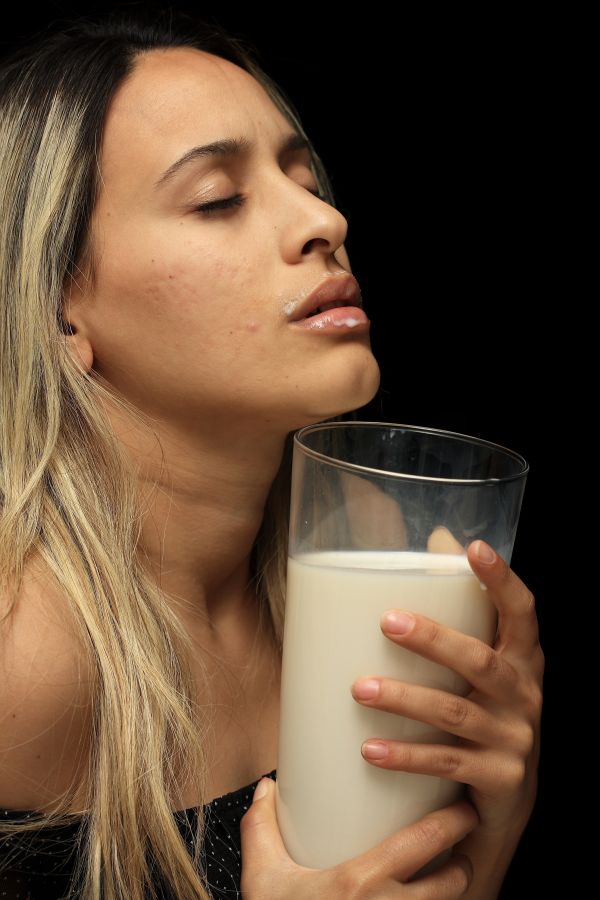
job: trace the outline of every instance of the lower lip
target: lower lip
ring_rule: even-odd
[[[370,328],[370,322],[362,308],[347,306],[349,307],[336,307],[316,315],[289,323],[293,326],[307,330],[312,330],[319,333],[336,334],[364,332]]]

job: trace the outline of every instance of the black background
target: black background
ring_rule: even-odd
[[[554,304],[562,276],[555,236],[564,58],[555,22],[508,12],[503,8],[457,12],[457,8],[404,5],[393,15],[380,3],[348,13],[340,5],[267,9],[215,2],[172,4],[213,20],[256,45],[259,63],[289,95],[330,174],[339,207],[350,223],[346,246],[370,318],[372,347],[383,373],[379,396],[359,411],[361,419],[426,425],[478,436],[513,449],[527,458],[530,468],[511,567],[536,595],[542,647],[546,656],[545,697],[538,802],[504,883],[502,898],[543,897],[551,886],[556,890],[567,869],[565,842],[571,827],[560,813],[570,786],[553,761],[561,758],[558,711],[559,675],[565,661],[554,614],[559,602],[556,550],[562,487],[557,482],[557,447],[562,444],[565,367]],[[52,19],[75,13],[100,11],[116,4],[53,3],[41,15],[25,9],[3,28],[4,50]]]

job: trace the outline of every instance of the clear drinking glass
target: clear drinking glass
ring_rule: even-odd
[[[371,736],[413,742],[454,744],[457,738],[424,723],[358,704],[351,695],[350,687],[359,676],[378,675],[465,695],[472,687],[455,672],[391,642],[379,628],[382,612],[393,607],[417,612],[494,645],[498,612],[467,560],[466,549],[473,540],[484,538],[509,565],[528,471],[528,463],[515,452],[484,440],[438,429],[398,424],[352,421],[310,425],[297,431],[294,440],[276,799],[278,821],[288,853],[300,865],[325,869],[365,852],[401,828],[461,798],[466,786],[448,779],[376,768],[361,757],[361,743]],[[419,872],[433,871],[451,855],[446,850]]]

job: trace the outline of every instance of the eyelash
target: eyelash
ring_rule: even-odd
[[[243,195],[237,194],[230,197],[197,206],[193,209],[206,216],[208,216],[213,213],[243,205],[245,199]],[[309,190],[310,193],[322,200],[326,199],[320,191],[315,191]]]

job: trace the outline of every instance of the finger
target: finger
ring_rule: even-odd
[[[411,900],[430,900],[434,897],[446,900],[453,900],[464,896],[472,883],[473,875],[473,867],[469,858],[463,854],[453,854],[447,862],[432,874],[408,882],[411,888]]]
[[[358,679],[351,687],[352,696],[365,707],[371,707],[432,725],[440,730],[477,743],[492,746],[501,744],[505,734],[500,721],[492,714],[467,698],[440,690],[402,682],[392,679],[378,676]],[[364,696],[367,684],[369,696]]]
[[[370,850],[354,859],[362,884],[371,880],[374,885],[387,876],[403,883],[413,876],[431,860],[463,839],[479,825],[479,816],[471,803],[464,800],[427,815],[413,824],[403,828]]]
[[[427,548],[428,552],[437,553],[464,554],[464,547],[457,541],[449,530],[444,526],[436,526],[428,538],[427,543]]]
[[[261,886],[271,886],[278,881],[287,868],[293,868],[295,864],[287,852],[278,827],[275,802],[275,783],[270,777],[264,777],[257,785],[251,806],[240,820],[241,856],[243,861],[241,890],[243,894],[252,890],[258,893]],[[266,793],[261,797],[260,786],[266,787]]]
[[[502,646],[513,650],[519,656],[530,657],[532,649],[539,645],[539,629],[534,595],[502,558],[485,541],[475,540],[467,547],[467,555],[469,563],[474,572],[487,589],[490,597],[496,606],[499,614],[498,635]],[[485,552],[491,554],[492,560],[486,563]]]
[[[514,755],[488,751],[484,753],[478,750],[457,746],[434,744],[424,744],[396,741],[378,738],[373,738],[363,743],[361,750],[366,761],[379,768],[438,777],[469,785],[488,795],[500,794],[505,786],[507,790],[520,782],[523,776],[522,764]],[[367,755],[365,748],[368,744],[377,755]]]
[[[518,689],[519,673],[507,659],[495,649],[478,639],[455,630],[417,613],[407,613],[401,610],[388,610],[382,616],[380,625],[386,637],[398,644],[430,660],[445,666],[460,675],[471,685],[486,695],[501,701],[513,700]]]

